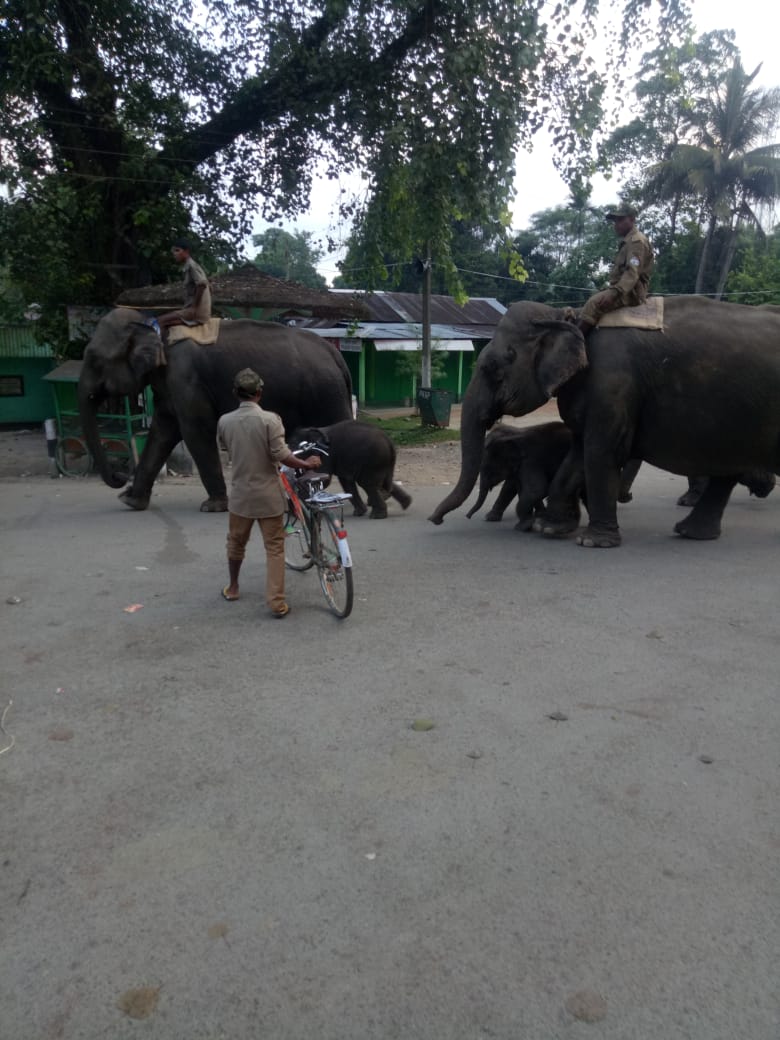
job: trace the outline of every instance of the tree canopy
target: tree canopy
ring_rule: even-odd
[[[304,210],[314,169],[333,177],[346,170],[361,170],[366,181],[363,198],[344,201],[343,216],[361,219],[371,241],[405,246],[426,239],[448,260],[452,219],[502,223],[512,191],[514,149],[543,124],[554,127],[562,167],[576,168],[598,119],[605,78],[583,54],[599,6],[596,0],[563,0],[554,7],[539,0],[323,0],[313,5],[297,0],[218,0],[206,7],[165,0],[7,0],[0,18],[0,176],[11,192],[0,208],[0,259],[25,292],[48,306],[77,302],[111,302],[119,289],[159,279],[171,271],[167,250],[172,234],[194,234],[201,262],[229,261],[259,208],[267,219]],[[625,41],[646,23],[651,6],[644,0],[615,3]],[[685,16],[684,0],[659,0],[657,34],[669,36]]]
[[[313,235],[309,232],[298,232],[292,233],[276,228],[271,228],[261,234],[254,235],[252,240],[255,247],[260,249],[253,261],[261,270],[280,279],[296,281],[311,288],[324,289],[327,284],[325,278],[317,271],[316,266],[323,256],[323,252],[312,243]]]

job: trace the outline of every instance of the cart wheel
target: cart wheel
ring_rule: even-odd
[[[130,448],[127,441],[119,439],[101,439],[104,450],[107,455],[124,463],[129,465],[131,454]]]
[[[85,476],[92,467],[92,460],[86,445],[79,437],[67,436],[59,439],[56,448],[56,463],[61,473],[66,476]]]

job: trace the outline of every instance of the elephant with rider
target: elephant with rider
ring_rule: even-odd
[[[163,347],[154,322],[131,308],[117,307],[102,318],[85,350],[78,388],[79,413],[87,444],[103,480],[111,487],[122,488],[130,475],[115,470],[101,443],[97,419],[102,400],[111,395],[136,395],[149,384],[154,395],[154,416],[130,486],[119,497],[129,507],[143,511],[149,504],[153,482],[175,445],[183,439],[192,456],[208,496],[199,508],[207,513],[227,510],[226,488],[216,441],[218,417],[236,407],[232,381],[239,370],[251,367],[264,381],[263,407],[280,415],[286,430],[305,425],[334,423],[351,417],[352,384],[349,369],[337,349],[314,333],[274,323],[246,320],[222,321],[216,343],[202,344],[189,337]]]
[[[697,297],[672,297],[664,301],[663,329],[597,326],[586,342],[580,330],[550,306],[527,301],[513,304],[501,319],[492,342],[481,352],[464,398],[461,419],[461,470],[456,486],[429,517],[437,525],[447,513],[463,504],[478,478],[484,450],[485,432],[503,415],[526,415],[556,396],[561,417],[573,433],[572,445],[550,488],[545,513],[533,525],[547,536],[561,536],[576,532],[579,521],[579,488],[585,483],[589,523],[575,538],[584,547],[613,547],[622,542],[616,514],[621,468],[629,459],[640,459],[677,475],[706,474],[707,486],[689,514],[674,526],[677,534],[690,539],[714,539],[720,535],[722,514],[739,475],[759,470],[772,474],[780,471],[780,313]]]

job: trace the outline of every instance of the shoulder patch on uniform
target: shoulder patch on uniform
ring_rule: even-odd
[[[639,258],[635,257],[631,257],[629,261],[629,263],[633,266],[639,266],[640,262]]]

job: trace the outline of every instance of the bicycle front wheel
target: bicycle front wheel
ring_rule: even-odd
[[[352,567],[344,565],[339,546],[339,528],[331,513],[316,514],[315,521],[318,525],[319,538],[318,569],[320,584],[329,608],[338,618],[346,618],[351,612],[353,604],[353,586]]]
[[[296,571],[304,571],[312,567],[314,560],[311,548],[311,538],[308,524],[297,516],[293,509],[289,509],[285,519],[285,562],[287,567]]]

